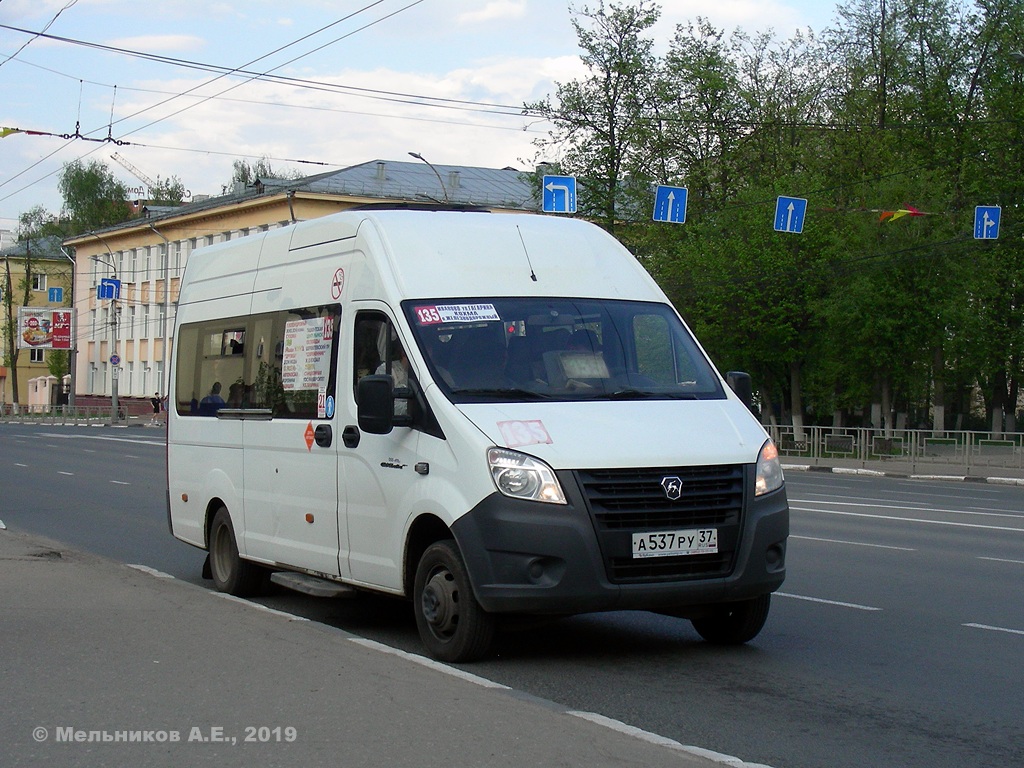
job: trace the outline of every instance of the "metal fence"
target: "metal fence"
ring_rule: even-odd
[[[129,416],[126,406],[119,406],[115,419],[111,406],[69,406],[17,405],[4,403],[0,405],[0,422],[10,422],[53,425],[86,424],[128,424]]]
[[[1024,434],[1012,433],[1001,435],[972,431],[892,430],[888,432],[876,429],[860,428],[804,427],[802,435],[795,434],[792,426],[781,426],[768,429],[787,463],[873,468],[922,473],[931,470],[944,473],[956,470],[966,475],[983,474],[993,469],[1012,470],[1015,474],[1024,471]]]

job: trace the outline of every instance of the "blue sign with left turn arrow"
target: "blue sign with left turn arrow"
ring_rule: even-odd
[[[571,176],[552,176],[543,176],[542,183],[542,211],[550,213],[576,213],[577,209],[576,194],[576,178]]]

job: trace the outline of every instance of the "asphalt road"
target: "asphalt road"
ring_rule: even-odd
[[[702,643],[688,622],[642,613],[618,613],[578,617],[506,631],[499,639],[494,657],[471,666],[473,673],[562,704],[602,714],[680,741],[779,768],[894,766],[930,768],[1024,764],[1024,599],[1024,487],[792,472],[787,478],[792,514],[787,583],[775,598],[767,626],[755,641],[739,649],[719,649]],[[166,526],[162,432],[146,429],[47,428],[0,424],[0,518],[9,528],[43,535],[124,562],[143,564],[197,584],[204,554],[169,537]],[[404,603],[379,597],[325,602],[281,591],[261,601],[415,653],[421,652],[411,613]]]

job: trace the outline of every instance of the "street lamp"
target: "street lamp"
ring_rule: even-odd
[[[113,359],[117,352],[118,346],[118,314],[119,310],[117,293],[115,292],[111,299],[111,318],[110,323],[112,331],[112,340],[110,360],[112,370],[111,391],[111,425],[119,424],[118,403],[118,392],[119,366],[114,364]],[[108,261],[103,259],[98,255],[92,255],[92,259],[97,262],[102,263],[111,268],[115,282],[117,279],[117,270],[112,258]]]
[[[408,154],[414,158],[424,162],[434,173],[438,180],[442,190],[445,204],[449,203],[448,193],[442,179],[436,168],[420,154],[415,152],[409,152]]]

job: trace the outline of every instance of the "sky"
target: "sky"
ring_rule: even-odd
[[[600,0],[246,0],[164,0],[158,3],[118,0],[0,0],[0,77],[0,127],[51,133],[57,136],[9,135],[0,139],[0,229],[16,230],[20,215],[38,205],[55,214],[62,208],[57,179],[64,164],[78,159],[103,161],[127,187],[142,188],[141,178],[111,157],[115,153],[145,178],[179,178],[189,195],[217,195],[231,181],[233,161],[267,159],[271,167],[310,175],[375,160],[408,160],[412,151],[437,164],[530,169],[538,158],[534,140],[544,137],[551,126],[516,113],[523,104],[555,94],[557,85],[583,76],[572,12]],[[651,32],[658,53],[665,52],[676,28],[701,16],[723,30],[769,31],[786,40],[798,29],[822,30],[834,20],[835,4],[812,0],[661,0],[661,19]],[[271,74],[273,82],[251,77],[253,72]]]

